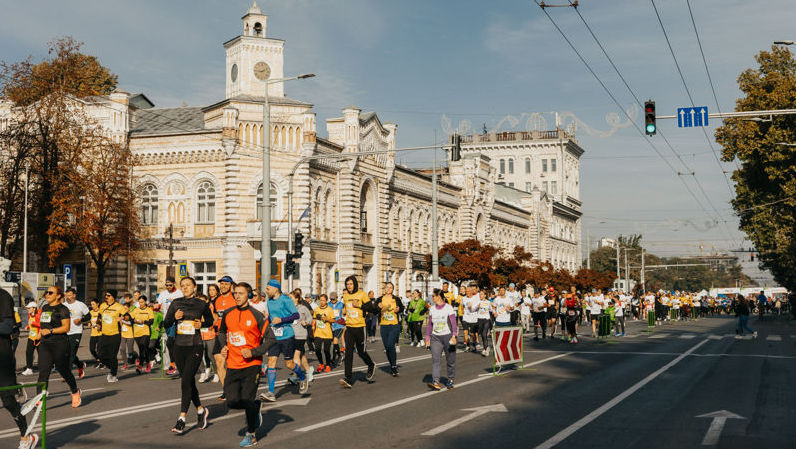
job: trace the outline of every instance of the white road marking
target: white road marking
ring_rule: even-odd
[[[490,405],[479,407],[464,409],[462,411],[471,411],[471,413],[462,417],[430,430],[421,434],[425,436],[431,436],[439,434],[478,417],[489,412],[509,412],[503,404],[497,404],[495,405]]]
[[[780,335],[768,335],[766,338],[767,341],[782,341],[782,339]]]
[[[746,419],[746,418],[725,410],[721,410],[714,412],[697,416],[697,418],[713,418],[713,419],[709,428],[705,435],[701,444],[704,446],[712,446],[717,444],[727,419]]]
[[[261,413],[266,410],[276,408],[280,408],[289,405],[306,405],[310,402],[311,398],[301,398],[292,400],[280,401],[276,403],[270,403],[261,407],[260,412]],[[228,413],[222,416],[215,418],[211,415],[209,416],[208,421],[209,423],[213,423],[226,420],[245,415],[245,411],[243,412]],[[186,422],[186,427],[193,427],[197,425],[197,422]]]
[[[582,418],[556,434],[552,437],[536,447],[536,449],[548,449],[555,446],[569,437],[580,429],[593,421],[634,393],[666,371],[677,364],[710,340],[706,339],[693,346],[687,351],[632,386],[609,401]]]
[[[723,336],[717,335],[710,335],[707,337],[711,340],[720,340],[724,338]]]
[[[694,334],[684,334],[679,337],[681,339],[692,339],[696,337],[696,335]]]
[[[666,338],[669,336],[665,334],[655,334],[653,335],[652,335],[648,338],[655,339],[659,339]]]
[[[439,394],[445,394],[444,390],[439,391],[431,391],[405,398],[378,406],[356,412],[324,421],[320,423],[296,429],[297,432],[306,432],[330,426],[353,419],[358,417],[367,415],[398,406],[420,399]],[[523,368],[537,365],[563,357],[573,353],[563,353],[523,365]],[[455,385],[457,389],[479,382],[496,377],[491,375],[488,377],[478,377]]]

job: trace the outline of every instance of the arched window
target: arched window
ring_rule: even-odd
[[[526,174],[530,174],[531,172],[531,159],[529,158],[525,158],[525,172]]]
[[[505,159],[500,159],[499,164],[499,169],[501,174],[505,174]]]
[[[142,224],[147,225],[157,225],[158,205],[158,192],[157,187],[153,184],[147,184],[143,189],[141,202],[142,206],[141,215]]]
[[[509,174],[513,174],[514,172],[514,160],[513,158],[509,158],[508,161],[508,170]]]
[[[269,192],[271,211],[271,221],[278,220],[280,216],[278,197],[278,193],[275,183],[270,183],[270,192]],[[262,220],[263,198],[263,187],[262,182],[258,187],[256,198],[255,216],[257,220]]]
[[[215,215],[215,191],[214,187],[210,181],[203,181],[199,186],[197,190],[197,223],[203,224],[210,224],[214,223]]]

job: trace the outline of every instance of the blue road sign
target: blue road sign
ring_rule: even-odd
[[[704,106],[703,107],[683,108],[678,108],[677,113],[678,127],[699,127],[708,126],[708,108]]]
[[[70,264],[64,264],[63,268],[63,272],[65,277],[65,279],[70,280],[72,279],[72,265]]]

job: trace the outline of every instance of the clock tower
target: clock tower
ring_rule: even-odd
[[[226,54],[226,99],[242,96],[263,97],[265,90],[264,81],[259,80],[254,74],[255,68],[261,73],[268,74],[269,78],[283,78],[283,56],[284,40],[266,38],[267,20],[268,16],[263,14],[255,0],[247,12],[242,18],[243,26],[243,34],[224,43]],[[280,97],[284,96],[283,83],[271,83],[268,87],[270,97]]]

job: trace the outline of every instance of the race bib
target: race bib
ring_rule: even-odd
[[[50,323],[52,319],[52,312],[50,311],[46,312],[42,312],[40,320],[43,323]]]
[[[284,332],[284,328],[282,327],[274,327],[273,330],[274,334],[276,337],[280,337],[283,336]]]
[[[316,321],[316,328],[319,329],[325,329],[326,327],[326,323],[322,321]]]
[[[102,318],[103,323],[108,324],[112,324],[113,322],[113,316],[110,314],[104,314],[103,313]]]
[[[134,327],[139,329],[143,329],[149,326],[145,325],[147,324],[142,324],[136,323],[135,322]]]
[[[359,314],[357,310],[350,310],[348,313],[348,317],[353,318],[358,318],[359,316]]]
[[[31,338],[33,339],[37,339],[39,335],[39,330],[40,329],[31,327],[29,333]]]
[[[570,316],[574,316],[576,314],[574,310],[568,310],[567,313]]]
[[[438,322],[433,324],[433,332],[437,334],[448,333],[446,332],[447,328],[447,323],[445,322]]]
[[[121,328],[122,332],[126,332],[130,331],[130,327],[124,324],[122,324]]]
[[[177,333],[181,335],[194,335],[196,330],[193,321],[181,321],[177,327]]]
[[[395,314],[392,312],[385,312],[383,315],[383,319],[386,321],[391,321],[395,320]]]
[[[246,341],[243,332],[239,331],[238,332],[228,333],[228,340],[231,345],[237,347],[246,346]]]

